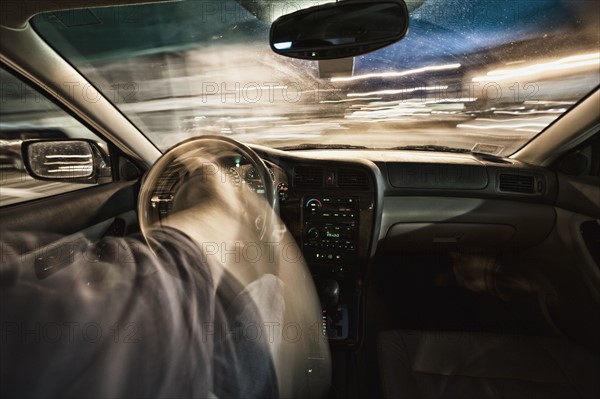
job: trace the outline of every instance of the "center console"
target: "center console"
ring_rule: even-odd
[[[334,345],[354,345],[360,341],[362,303],[362,288],[367,266],[373,233],[375,195],[373,180],[367,170],[352,169],[353,176],[365,176],[360,185],[344,186],[342,177],[349,169],[330,166],[323,166],[322,184],[311,188],[300,187],[292,183],[288,198],[280,205],[282,218],[296,239],[301,248],[317,288],[322,307],[322,329]]]
[[[331,265],[336,266],[344,264],[350,265],[357,261],[356,252],[358,246],[359,198],[352,197],[306,196],[303,200],[304,207],[302,216],[304,232],[302,243],[303,252],[308,262],[323,266]]]
[[[356,266],[358,259],[356,255],[358,246],[358,231],[360,211],[359,198],[353,197],[309,196],[303,198],[302,222],[303,226],[302,250],[305,258],[312,267],[312,271],[322,304],[322,324],[323,332],[332,340],[356,340],[358,335],[358,303],[359,293],[353,285],[352,271]]]

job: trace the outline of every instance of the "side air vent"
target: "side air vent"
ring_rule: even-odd
[[[509,192],[527,194],[535,194],[536,190],[535,177],[531,175],[516,174],[501,173],[499,176],[499,190],[505,192]]]
[[[357,189],[369,189],[369,180],[367,175],[364,171],[356,169],[339,169],[338,174],[338,187]]]
[[[156,185],[156,192],[162,194],[172,194],[173,188],[181,178],[179,172],[175,170],[176,171],[167,170],[163,176],[161,176]]]
[[[301,188],[318,188],[322,187],[323,181],[323,170],[321,167],[303,166],[294,167],[293,182],[294,187]]]

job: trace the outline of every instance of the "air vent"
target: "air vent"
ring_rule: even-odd
[[[299,166],[294,168],[294,172],[293,179],[294,187],[303,188],[317,188],[322,187],[323,181],[323,169],[320,167],[303,166]]]
[[[530,175],[514,174],[499,174],[499,191],[510,192],[528,194],[535,194],[535,180],[534,176]]]
[[[369,189],[369,182],[367,174],[364,171],[355,169],[339,169],[338,174],[338,186],[344,188],[365,189]]]
[[[173,194],[173,190],[176,184],[180,181],[181,177],[179,171],[174,168],[168,168],[165,172],[158,180],[156,186],[155,194],[158,195],[163,195],[161,194],[169,195]]]

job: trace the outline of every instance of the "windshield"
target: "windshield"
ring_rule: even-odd
[[[408,2],[411,18],[407,38],[384,49],[355,58],[353,72],[325,76],[318,62],[287,58],[271,52],[268,41],[270,22],[276,17],[320,2],[229,1],[194,1],[74,10],[37,15],[32,22],[40,34],[106,96],[162,151],[191,136],[206,134],[226,135],[247,143],[256,143],[276,148],[358,146],[377,149],[411,146],[429,149],[448,147],[506,156],[516,151],[599,84],[599,6],[596,1],[526,0],[521,1],[455,0],[431,0]],[[93,88],[73,88],[84,91],[92,102],[96,93]]]

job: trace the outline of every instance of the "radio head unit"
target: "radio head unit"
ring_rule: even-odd
[[[308,196],[303,199],[302,217],[303,225],[302,247],[305,258],[310,264],[329,265],[351,265],[356,262],[356,256],[358,237],[359,207],[359,199],[351,197],[322,197]]]

